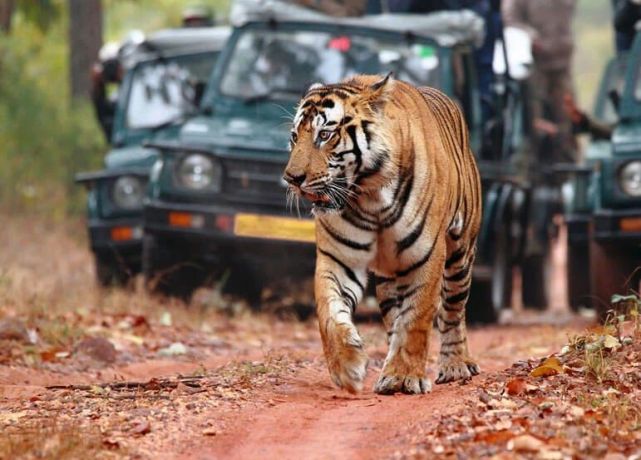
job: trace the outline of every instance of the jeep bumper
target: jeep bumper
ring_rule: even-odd
[[[146,204],[144,214],[144,230],[146,234],[169,239],[184,246],[186,254],[194,255],[206,262],[226,265],[231,261],[242,260],[251,263],[253,267],[263,271],[270,271],[301,276],[312,276],[315,263],[314,221],[310,219],[298,219],[281,215],[275,215],[258,212],[252,213],[240,212],[235,208],[223,206],[170,204],[155,201]]]
[[[128,271],[135,273],[140,272],[141,268],[142,242],[142,218],[132,219],[105,220],[91,220],[88,225],[88,229],[91,249],[98,258],[104,261],[109,260],[115,260],[119,265],[126,266]]]
[[[632,243],[637,242],[641,243],[641,209],[629,209],[625,210],[601,210],[593,214],[592,218],[593,226],[593,235],[594,239],[600,241],[617,240],[621,240]]]

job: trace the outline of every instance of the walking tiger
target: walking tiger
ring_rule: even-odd
[[[290,158],[284,174],[290,192],[311,202],[316,224],[317,256],[315,275],[315,295],[321,338],[331,378],[336,385],[351,392],[362,390],[368,361],[361,338],[353,322],[353,312],[363,296],[369,273],[375,274],[376,294],[387,331],[389,350],[374,390],[382,395],[400,392],[415,394],[431,391],[426,368],[431,333],[435,316],[440,338],[437,384],[468,378],[479,373],[479,368],[468,352],[465,317],[481,216],[480,177],[469,144],[466,123],[457,105],[439,90],[425,87],[418,88],[389,76],[384,77],[360,75],[336,84],[311,86],[301,101],[294,119],[290,142]]]

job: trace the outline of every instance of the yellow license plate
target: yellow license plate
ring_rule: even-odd
[[[262,238],[285,240],[305,242],[315,242],[315,226],[314,221],[270,216],[264,215],[242,214],[235,215],[234,234],[238,236]]]

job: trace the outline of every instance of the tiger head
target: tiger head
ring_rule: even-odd
[[[329,85],[315,84],[311,86],[299,104],[294,120],[290,141],[290,158],[283,177],[289,185],[289,191],[312,202],[314,212],[340,211],[346,204],[380,184],[380,180],[385,174],[390,158],[384,127],[381,123],[383,108],[395,83],[389,74],[383,78],[372,76],[358,76],[338,84]]]

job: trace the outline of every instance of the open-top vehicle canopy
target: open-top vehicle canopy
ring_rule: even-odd
[[[234,26],[240,26],[248,22],[261,20],[294,21],[339,24],[367,27],[412,34],[427,37],[432,39],[442,46],[454,46],[458,44],[472,44],[476,46],[481,46],[485,36],[483,19],[470,10],[452,11],[446,11],[429,14],[385,14],[343,18],[331,16],[280,0],[235,0],[231,10],[231,21]]]
[[[140,61],[152,58],[189,53],[216,51],[221,50],[230,34],[230,27],[207,27],[205,28],[185,28],[167,29],[155,32],[147,36],[139,32],[134,33],[123,43],[121,51],[124,64],[126,68],[130,68]]]

